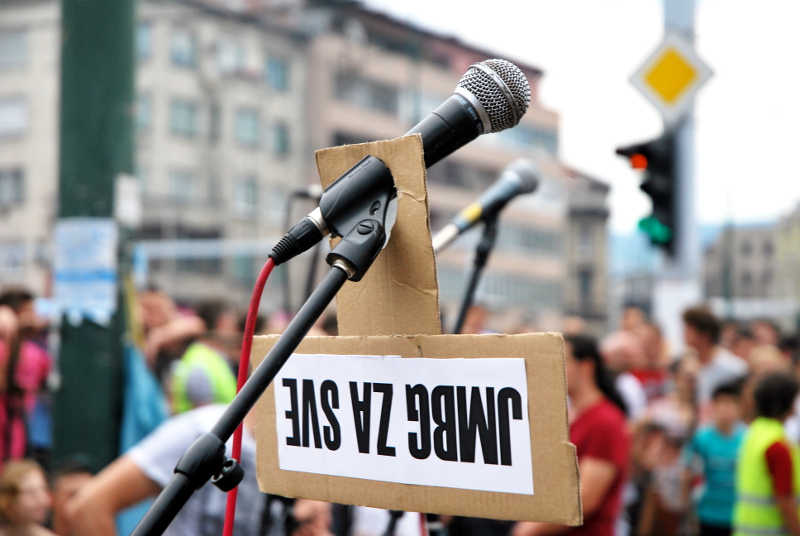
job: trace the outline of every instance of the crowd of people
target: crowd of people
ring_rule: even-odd
[[[785,335],[772,321],[724,322],[702,306],[683,313],[685,348],[678,356],[669,348],[658,327],[639,308],[627,308],[618,329],[598,340],[584,333],[584,324],[576,319],[565,322],[564,343],[571,440],[577,446],[584,524],[580,527],[443,517],[438,523],[452,536],[533,536],[558,533],[609,536],[751,536],[800,535],[797,499],[800,493],[800,418],[794,416],[800,369],[800,338]],[[48,353],[46,324],[36,313],[34,295],[16,287],[0,294],[0,536],[50,534],[91,536],[130,531],[116,517],[130,507],[157,494],[169,480],[178,458],[198,436],[208,430],[234,396],[244,316],[223,301],[205,301],[190,308],[178,307],[166,294],[153,289],[141,293],[129,328],[160,400],[170,411],[119,458],[96,475],[80,460],[70,460],[51,468],[48,377],[53,363]],[[419,536],[421,526],[417,513],[393,519],[388,512],[262,495],[257,490],[252,414],[245,422],[242,463],[246,476],[240,487],[236,535],[379,536],[390,520],[398,536]],[[170,529],[170,534],[201,535],[221,534],[226,495],[211,485],[196,494]],[[259,320],[256,333],[281,332],[287,317],[278,314],[267,322]],[[329,318],[314,328],[314,334],[335,334],[335,323]],[[466,322],[467,329],[480,333],[482,321]]]

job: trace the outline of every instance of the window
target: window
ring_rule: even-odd
[[[384,83],[366,79],[355,73],[349,72],[340,72],[336,74],[335,89],[335,96],[337,100],[358,106],[373,109],[387,114],[398,115],[399,93],[396,88]]]
[[[255,177],[250,176],[241,178],[236,181],[234,188],[234,209],[241,215],[251,218],[256,215],[258,208],[258,193],[257,182]]]
[[[0,241],[0,273],[11,274],[18,274],[24,272],[26,257],[26,248],[24,242],[20,241]]]
[[[239,256],[233,258],[232,269],[233,275],[235,279],[249,288],[252,286],[256,278],[256,270],[255,259],[251,257]]]
[[[139,22],[136,33],[136,52],[138,60],[145,60],[150,58],[152,51],[152,27],[150,22]]]
[[[583,269],[578,272],[579,302],[582,309],[586,312],[591,312],[592,298],[592,273],[591,269]]]
[[[245,109],[236,111],[235,122],[235,136],[237,141],[242,144],[251,147],[255,147],[259,145],[260,137],[260,131],[259,116],[257,110]]]
[[[145,131],[150,129],[152,120],[152,101],[150,95],[141,94],[137,97],[136,108],[136,126],[139,131]]]
[[[194,175],[191,171],[179,169],[171,170],[169,175],[168,194],[170,199],[177,204],[187,204],[193,202],[196,198],[196,179]]]
[[[499,142],[523,148],[539,148],[550,154],[557,154],[558,148],[558,140],[556,132],[542,127],[534,127],[530,125],[520,124],[512,129],[508,129],[499,133],[493,138]]]
[[[27,35],[25,30],[0,30],[0,69],[24,67],[27,61]]]
[[[216,103],[212,103],[209,110],[209,141],[216,142],[220,139],[221,116],[220,106]]]
[[[774,251],[774,247],[771,241],[765,241],[762,246],[762,250],[763,254],[764,257],[769,258],[773,255]]]
[[[218,43],[216,51],[217,61],[217,67],[218,71],[221,76],[229,76],[237,74],[244,68],[245,62],[245,50],[242,44],[226,40],[223,40]]]
[[[587,260],[592,258],[594,249],[594,243],[593,230],[590,224],[584,223],[579,226],[576,255],[579,260]]]
[[[741,244],[740,249],[742,256],[746,257],[750,255],[752,251],[752,247],[750,243],[751,242],[746,241]]]
[[[28,127],[28,112],[26,99],[20,97],[12,98],[0,99],[0,137],[11,137],[24,135]]]
[[[24,175],[22,170],[18,168],[16,169],[0,169],[0,207],[9,207],[21,204],[24,200]]]
[[[197,113],[197,105],[190,101],[179,99],[174,99],[171,104],[170,109],[170,128],[173,133],[184,136],[193,137],[197,135],[198,128]]]
[[[197,63],[197,45],[195,36],[190,30],[183,28],[175,28],[172,33],[171,38],[171,56],[173,64],[188,67],[195,67]]]
[[[282,58],[270,56],[267,61],[266,72],[266,83],[272,88],[282,92],[287,90],[289,85],[289,62]]]
[[[275,155],[279,156],[283,156],[289,153],[290,148],[289,133],[288,127],[286,123],[279,121],[273,125],[272,148]]]

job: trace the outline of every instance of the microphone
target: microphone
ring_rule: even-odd
[[[483,134],[502,131],[517,125],[530,104],[530,86],[522,71],[510,62],[498,59],[490,59],[472,65],[461,78],[453,95],[409,131],[406,135],[419,133],[422,138],[425,166],[429,167]],[[269,254],[277,266],[309,249],[329,233],[335,236],[344,236],[355,221],[354,215],[362,213],[364,207],[385,212],[385,203],[397,196],[390,170],[375,156],[367,156],[330,185],[322,194],[318,207],[291,229]]]
[[[510,200],[519,195],[531,193],[537,189],[541,174],[537,165],[528,159],[520,158],[505,167],[499,178],[477,200],[466,207],[433,237],[433,252],[439,252],[450,244],[460,235],[480,221],[489,221],[500,212]]]

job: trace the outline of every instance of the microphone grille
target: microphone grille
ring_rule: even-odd
[[[458,87],[469,91],[484,107],[490,120],[492,132],[498,132],[516,126],[527,110],[530,103],[530,87],[527,79],[520,69],[512,63],[501,59],[489,59],[474,65],[464,74],[458,83]]]

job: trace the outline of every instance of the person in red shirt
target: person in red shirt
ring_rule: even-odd
[[[578,527],[530,522],[518,522],[513,531],[513,536],[535,536],[547,534],[563,534],[571,536],[614,536],[615,525],[622,508],[622,492],[628,475],[630,443],[622,399],[605,371],[596,342],[591,338],[583,336],[566,336],[564,344],[568,393],[570,400],[570,434],[572,443],[576,445],[581,482],[581,500],[583,507],[583,525]]]

